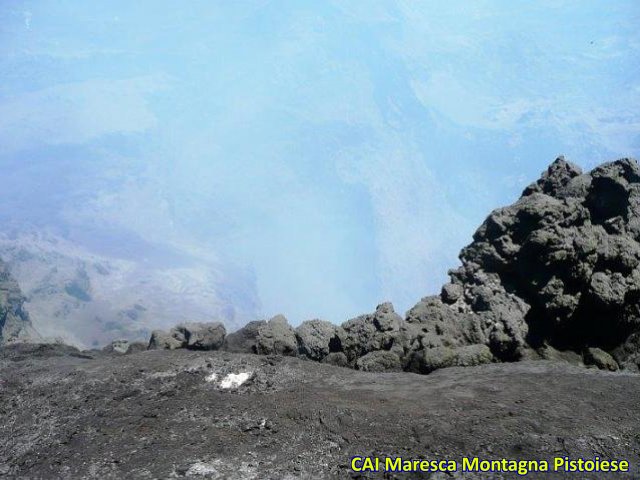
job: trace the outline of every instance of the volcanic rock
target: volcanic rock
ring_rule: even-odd
[[[631,335],[623,345],[614,350],[613,355],[619,365],[625,369],[637,372],[640,370],[640,333],[636,333]]]
[[[191,322],[177,325],[167,333],[158,329],[152,333],[149,345],[149,349],[170,349],[185,348],[193,350],[218,350],[224,343],[226,334],[226,330],[223,324],[219,322],[203,323]]]
[[[213,322],[211,323],[187,323],[179,325],[174,329],[185,338],[186,344],[186,348],[196,350],[217,350],[223,345],[226,334],[225,326],[219,322]]]
[[[130,346],[129,341],[124,339],[120,339],[113,341],[108,345],[103,348],[103,352],[107,353],[126,354]]]
[[[585,365],[593,365],[597,367],[602,370],[616,371],[620,368],[617,363],[611,355],[604,351],[598,348],[589,348],[585,350],[583,356]]]
[[[343,351],[351,364],[355,364],[356,360],[371,352],[381,350],[394,351],[399,358],[405,357],[405,345],[408,339],[404,328],[404,320],[396,314],[391,303],[384,303],[377,306],[376,311],[372,314],[361,315],[342,324],[342,327],[346,334],[342,343]]]
[[[265,325],[261,325],[258,329],[258,334],[256,338],[256,353],[266,355],[277,354],[275,355],[294,356],[298,354],[298,347],[296,335],[294,330],[283,315],[277,315],[269,320]]]
[[[230,352],[239,353],[257,353],[257,339],[260,327],[265,326],[267,322],[263,320],[259,321],[254,321],[250,322],[242,328],[226,336],[223,349]]]
[[[24,342],[37,341],[40,337],[33,327],[28,314],[24,308],[25,298],[20,289],[18,284],[10,274],[8,266],[0,259],[0,344],[16,342]]]
[[[151,335],[148,347],[149,350],[158,349],[162,349],[171,350],[181,348],[183,348],[185,341],[184,337],[179,338],[175,338],[172,334],[162,330],[154,330]]]
[[[330,322],[317,319],[303,322],[295,331],[298,343],[299,353],[313,360],[320,361],[333,352],[340,352],[342,349],[342,343],[347,333],[340,327],[336,326]]]
[[[349,367],[349,362],[346,356],[343,352],[335,352],[327,355],[322,361],[324,363],[335,366],[342,367]]]
[[[295,356],[298,352],[298,345],[295,331],[288,323],[287,319],[283,315],[278,315],[267,321],[257,321],[251,322],[241,329],[228,335],[225,340],[224,349],[231,352],[240,353],[253,353],[265,355],[277,354],[275,355]]]
[[[640,363],[640,178],[640,168],[635,160],[624,159],[602,165],[587,173],[559,156],[536,182],[527,187],[519,200],[512,205],[494,210],[473,235],[473,242],[460,252],[461,266],[449,272],[450,282],[443,286],[439,295],[425,297],[408,312],[405,319],[396,314],[391,303],[379,304],[374,313],[362,315],[344,322],[340,328],[319,320],[306,321],[294,331],[283,316],[250,324],[226,337],[223,348],[229,352],[304,356],[313,360],[370,370],[401,369],[423,373],[446,367],[547,358],[576,360],[584,354],[584,360],[605,369],[621,368],[637,370]],[[149,347],[176,348],[190,345],[188,330],[177,326],[169,335],[155,331]]]
[[[583,351],[588,348],[598,348],[603,352],[614,352],[619,363],[626,366],[636,365],[638,342],[629,340],[640,328],[640,168],[635,160],[625,159],[605,164],[586,174],[560,156],[543,174],[539,180],[525,189],[521,198],[515,204],[493,211],[473,236],[473,242],[460,253],[462,266],[450,272],[451,282],[444,286],[439,297],[426,297],[407,314],[407,323],[415,327],[411,348],[422,370],[455,363],[458,355],[440,347],[455,349],[465,345],[486,345],[496,361],[511,361],[534,357],[547,345],[563,350]],[[473,361],[488,361],[486,350],[478,356]]]
[[[359,358],[356,362],[356,368],[359,370],[373,372],[396,371],[402,371],[402,364],[400,359],[396,353],[390,351],[378,350],[369,353]]]
[[[471,366],[489,363],[494,359],[491,350],[486,345],[476,344],[453,348],[441,346],[428,348],[421,350],[414,354],[408,369],[417,373],[428,373],[441,368],[456,366]]]

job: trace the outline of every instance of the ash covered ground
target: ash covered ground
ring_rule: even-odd
[[[397,455],[409,458],[458,459],[464,454],[486,458],[549,459],[555,456],[624,458],[632,462],[633,474],[531,474],[525,478],[637,479],[640,460],[640,421],[636,404],[640,396],[640,376],[622,372],[607,372],[559,362],[533,361],[441,369],[429,375],[363,372],[294,358],[180,350],[143,352],[127,355],[79,352],[68,347],[15,345],[2,349],[0,402],[3,421],[0,427],[0,472],[7,478],[43,479],[208,478],[247,479],[421,478],[516,479],[516,474],[356,474],[349,469],[352,455]],[[222,384],[229,374],[250,373],[250,378],[237,387]]]

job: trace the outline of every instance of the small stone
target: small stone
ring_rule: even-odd
[[[583,354],[583,358],[585,365],[593,365],[602,370],[617,371],[619,368],[618,364],[610,354],[599,348],[587,348]]]

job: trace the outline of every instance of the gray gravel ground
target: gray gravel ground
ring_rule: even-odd
[[[124,356],[82,352],[64,346],[22,346],[0,348],[0,477],[30,479],[165,479],[174,478],[279,479],[419,478],[424,479],[510,479],[521,478],[638,479],[640,462],[640,376],[626,373],[609,373],[561,363],[542,361],[444,369],[427,376],[405,373],[365,373],[293,358],[256,356],[221,352],[149,351]],[[354,455],[374,455],[434,459],[450,458],[459,461],[464,454],[486,458],[549,459],[555,456],[617,458],[631,461],[632,474],[584,474],[532,473],[524,478],[512,473],[399,474],[393,473],[358,474],[349,469]],[[221,388],[220,383],[228,373],[251,372],[251,378],[237,388]]]

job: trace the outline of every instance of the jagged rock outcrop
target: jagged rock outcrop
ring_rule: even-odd
[[[436,296],[425,297],[409,311],[404,319],[396,313],[390,303],[379,304],[374,313],[358,316],[338,326],[319,320],[304,322],[295,331],[281,315],[266,321],[252,322],[224,339],[224,349],[232,352],[302,356],[312,360],[369,371],[405,370],[427,374],[439,368],[535,358],[576,360],[608,370],[640,369],[640,168],[635,160],[625,159],[605,164],[587,173],[560,157],[556,159],[538,181],[527,187],[519,200],[512,205],[494,210],[474,234],[473,242],[460,253],[461,266],[449,272],[451,279]],[[188,331],[178,327],[169,333],[154,332],[149,347],[164,348],[193,347]]]
[[[640,168],[635,160],[625,159],[605,164],[586,174],[560,156],[538,180],[525,189],[521,198],[513,205],[493,211],[474,235],[473,242],[461,251],[462,266],[450,272],[451,283],[444,286],[439,297],[424,299],[409,312],[407,322],[420,326],[422,332],[418,351],[439,348],[441,343],[456,347],[475,344],[488,346],[495,360],[510,361],[535,356],[538,350],[548,344],[560,350],[587,351],[590,347],[613,353],[619,363],[637,368],[637,343],[632,335],[640,329]],[[423,352],[417,356],[432,356]]]
[[[29,342],[38,340],[39,336],[33,327],[28,314],[23,307],[25,299],[17,283],[11,275],[7,265],[0,259],[0,345],[15,342]]]

